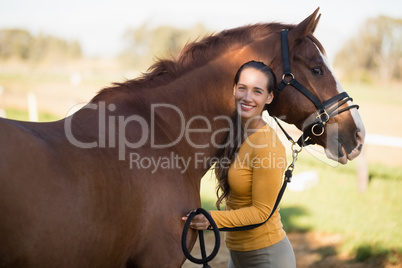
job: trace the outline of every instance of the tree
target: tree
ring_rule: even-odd
[[[152,28],[146,23],[137,28],[128,30],[123,38],[127,45],[126,47],[120,55],[120,59],[126,64],[133,68],[136,68],[141,70],[150,66],[156,58],[177,57],[184,46],[187,43],[195,40],[206,35],[207,31],[203,25],[199,24],[189,28],[185,29],[164,25]]]
[[[4,59],[8,59],[13,57],[17,57],[21,59],[27,59],[29,56],[29,48],[33,38],[29,32],[25,30],[16,29],[14,30],[0,30],[0,58]]]
[[[402,80],[402,19],[396,19],[384,16],[380,16],[373,19],[368,19],[357,35],[346,43],[337,55],[335,59],[335,65],[343,69],[345,73],[345,78],[349,80],[355,80],[369,82],[373,82],[376,78],[382,81],[391,80]]]
[[[15,58],[25,61],[30,61],[35,63],[51,59],[51,58],[64,59],[74,59],[82,57],[81,47],[78,41],[70,41],[49,35],[39,34],[35,36],[29,33],[28,31],[20,29],[2,29],[0,32],[0,60],[5,60]]]

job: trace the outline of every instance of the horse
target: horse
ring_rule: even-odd
[[[85,106],[72,115],[58,121],[41,123],[0,119],[0,267],[180,267],[185,260],[180,243],[181,232],[184,225],[181,218],[191,210],[200,206],[200,180],[213,163],[213,159],[230,126],[229,119],[235,110],[232,79],[239,66],[250,60],[261,61],[272,67],[279,81],[289,79],[289,74],[283,75],[283,64],[281,56],[281,29],[288,29],[289,59],[292,73],[318,100],[324,102],[343,91],[327,62],[324,49],[313,34],[320,17],[318,9],[299,24],[261,23],[230,29],[203,38],[199,41],[187,44],[177,58],[158,60],[147,72],[135,79],[113,84],[103,89]],[[364,142],[364,127],[358,112],[350,99],[334,104],[345,109],[325,121],[323,135],[312,137],[314,142],[324,147],[328,157],[344,164],[359,155]],[[268,113],[303,129],[309,119],[316,114],[316,108],[310,100],[287,83],[282,91],[276,94]],[[194,246],[197,233],[189,232],[188,247]]]

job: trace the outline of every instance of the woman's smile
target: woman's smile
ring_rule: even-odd
[[[240,104],[241,110],[246,111],[246,112],[250,111],[254,108],[257,107],[249,104],[241,103]]]

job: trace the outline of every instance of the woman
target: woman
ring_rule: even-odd
[[[241,66],[235,76],[234,83],[234,94],[237,112],[233,120],[234,126],[226,141],[227,146],[219,153],[221,161],[216,164],[216,174],[219,182],[218,191],[217,211],[209,212],[219,228],[231,228],[258,224],[264,222],[269,216],[273,207],[282,184],[283,174],[286,167],[286,159],[285,150],[274,130],[262,120],[262,112],[273,100],[273,91],[276,85],[276,79],[271,69],[262,62],[250,61]],[[296,267],[294,253],[280,220],[279,209],[277,209],[268,221],[256,228],[244,231],[226,232],[226,244],[230,253],[229,268],[271,267],[290,268]],[[209,221],[201,214],[194,217],[190,226],[197,230],[206,230],[209,226]],[[226,201],[226,208],[223,212],[219,208],[222,201]],[[230,158],[230,166],[225,164]],[[241,127],[236,127],[237,122]],[[183,217],[184,221],[188,217]]]

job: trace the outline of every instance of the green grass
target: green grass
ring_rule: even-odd
[[[401,103],[402,104],[401,83],[388,83],[371,85],[371,84],[345,83],[341,83],[344,89],[354,100],[358,105],[361,101],[368,103],[383,104],[400,107]]]
[[[28,111],[26,110],[16,109],[14,108],[10,108],[5,110],[7,118],[12,119],[23,121],[28,121],[29,119]],[[38,116],[38,121],[42,122],[46,122],[58,120],[60,118],[48,112],[39,111]]]
[[[364,261],[380,257],[392,261],[402,254],[402,235],[400,227],[402,226],[402,206],[400,206],[402,189],[402,169],[389,167],[378,164],[369,165],[370,182],[367,191],[362,193],[357,190],[356,165],[353,161],[347,165],[333,167],[322,162],[307,154],[301,154],[296,165],[295,174],[302,171],[313,170],[319,174],[319,184],[302,192],[286,191],[280,205],[283,224],[287,232],[297,232],[314,231],[341,235],[342,241],[339,251],[354,255],[357,261]],[[209,173],[203,180],[201,194],[204,208],[214,209],[215,195],[215,182]]]

